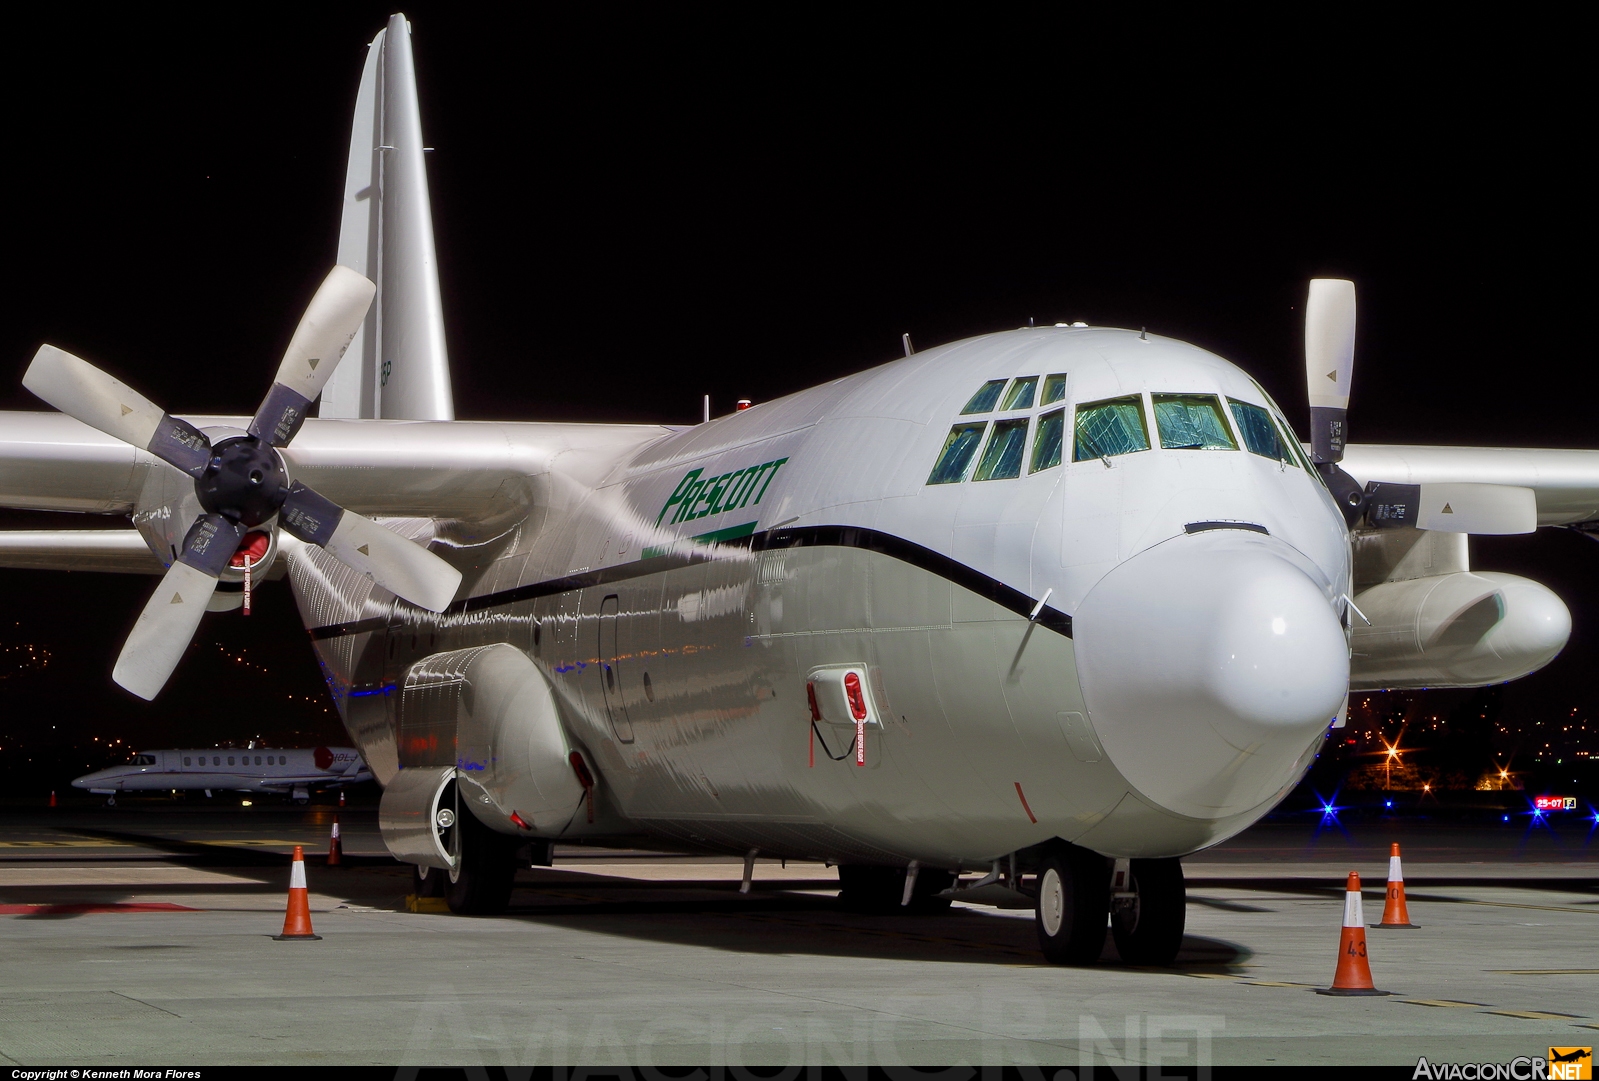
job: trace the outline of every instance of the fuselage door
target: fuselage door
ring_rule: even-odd
[[[621,743],[633,743],[634,736],[622,694],[622,672],[620,668],[618,643],[619,627],[619,596],[611,595],[603,599],[599,622],[599,654],[603,694],[613,730]]]

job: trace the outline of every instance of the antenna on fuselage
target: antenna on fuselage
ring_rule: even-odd
[[[703,399],[703,422],[708,423],[711,418],[710,407],[710,395],[706,394]]]
[[[908,332],[902,333],[902,344],[905,357],[909,357],[914,354],[915,350]]]
[[[1147,328],[1141,326],[1140,336],[1140,340],[1147,341]]]

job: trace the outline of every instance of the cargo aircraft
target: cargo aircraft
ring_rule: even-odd
[[[290,749],[251,746],[241,747],[149,750],[136,752],[132,761],[75,778],[73,787],[109,796],[108,804],[115,805],[116,794],[127,792],[174,792],[180,790],[223,790],[283,794],[301,803],[308,802],[313,787],[320,789],[338,788],[374,779],[357,750],[347,747],[325,747]]]
[[[14,532],[0,537],[0,565],[161,574],[112,672],[117,683],[148,700],[167,682],[206,611],[237,607],[246,577],[286,576],[349,735],[381,785],[385,842],[459,913],[503,910],[520,848],[566,842],[832,861],[845,904],[885,912],[930,910],[960,896],[960,871],[986,872],[972,897],[1025,896],[1050,961],[1092,963],[1110,932],[1127,963],[1170,963],[1182,942],[1185,898],[1180,858],[1244,831],[1291,791],[1343,715],[1351,689],[1488,686],[1545,666],[1568,641],[1568,609],[1540,583],[1469,567],[1466,536],[1599,523],[1599,452],[1347,444],[1355,317],[1352,282],[1311,281],[1304,334],[1311,409],[1308,448],[1255,379],[1217,354],[1152,333],[1071,323],[993,333],[928,349],[694,426],[455,421],[408,24],[397,14],[371,44],[358,90],[336,262],[291,339],[276,378],[254,417],[175,416],[89,363],[44,344],[23,383],[58,412],[0,413],[0,505],[132,516],[132,530]]]

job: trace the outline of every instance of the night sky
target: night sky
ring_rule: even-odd
[[[1031,14],[986,21],[928,11],[692,8],[481,9],[411,4],[458,417],[693,422],[706,392],[720,413],[739,397],[766,399],[894,358],[904,330],[922,347],[1037,319],[1147,328],[1210,348],[1252,372],[1305,430],[1301,305],[1310,276],[1353,277],[1361,305],[1351,432],[1355,442],[1594,447],[1591,313],[1591,173],[1574,165],[1591,125],[1579,33],[1558,25],[1299,25],[1141,19],[1115,25]],[[365,50],[390,8],[349,3],[298,9],[35,15],[9,25],[5,87],[9,289],[0,328],[0,409],[45,409],[19,386],[22,371],[43,340],[91,359],[175,412],[251,413],[302,309],[334,257],[351,107]],[[154,580],[0,570],[0,762],[8,773],[46,740],[124,739],[154,746],[223,740],[342,738],[284,586],[267,585],[253,617],[211,616],[158,704],[143,704],[110,683],[113,659]],[[1577,629],[1557,662],[1505,691],[1506,712],[1599,714],[1591,673],[1599,643],[1599,545],[1564,530],[1471,542],[1476,566],[1534,576],[1568,600]],[[4,512],[5,528],[124,522]]]

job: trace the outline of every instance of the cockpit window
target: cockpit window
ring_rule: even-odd
[[[1039,420],[1029,472],[1033,473],[1059,465],[1062,461],[1064,410],[1059,409],[1042,414]],[[1048,391],[1048,383],[1046,383],[1046,395]]]
[[[1155,394],[1152,398],[1158,431],[1163,449],[1235,450],[1237,446],[1229,430],[1217,398],[1212,395]]]
[[[1228,403],[1239,429],[1246,449],[1255,454],[1285,463],[1293,463],[1294,459],[1277,430],[1266,408],[1228,398]]]
[[[156,764],[156,760],[154,756],[149,754],[138,754],[135,759],[134,764],[147,766]]]
[[[987,381],[972,397],[961,411],[961,415],[969,415],[989,412],[993,410],[1007,381],[1003,379]]]
[[[1074,461],[1084,461],[1146,450],[1150,447],[1147,428],[1139,396],[1131,395],[1082,405],[1077,408],[1074,429]]]
[[[1051,374],[1045,378],[1040,405],[1047,406],[1064,400],[1066,393],[1067,376],[1063,374]]]
[[[956,424],[950,432],[927,483],[932,484],[958,483],[964,479],[968,468],[979,446],[986,422]]]
[[[1286,421],[1279,415],[1276,419],[1281,437],[1291,450],[1295,458],[1306,471],[1319,479],[1323,479],[1307,457],[1301,444]]]
[[[1027,418],[996,421],[974,476],[974,481],[1015,478],[1019,477],[1025,449],[1028,423]]]
[[[1031,408],[1034,404],[1035,392],[1038,381],[1038,376],[1016,378],[1007,394],[1002,408],[1006,411]]]

